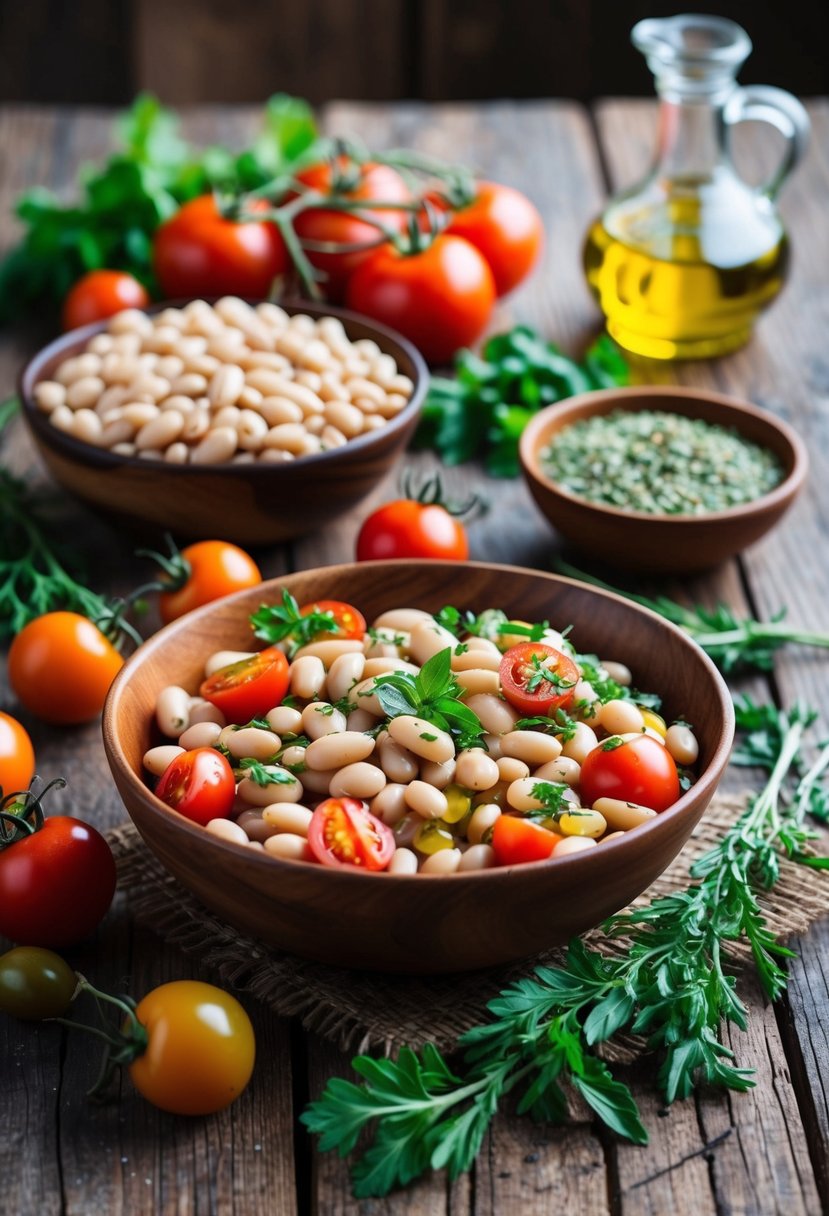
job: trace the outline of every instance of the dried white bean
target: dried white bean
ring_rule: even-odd
[[[143,765],[153,776],[161,776],[166,769],[176,757],[183,754],[186,748],[180,745],[160,745],[150,749],[143,755]]]

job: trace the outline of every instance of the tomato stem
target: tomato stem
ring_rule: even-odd
[[[117,997],[99,990],[80,973],[76,973],[78,983],[73,997],[73,1001],[82,993],[87,993],[93,998],[102,1027],[61,1017],[46,1019],[74,1029],[80,1030],[102,1040],[106,1044],[97,1078],[86,1094],[91,1098],[99,1098],[107,1088],[117,1068],[122,1065],[128,1065],[145,1052],[150,1041],[146,1027],[137,1019],[135,1002],[129,996]],[[112,1004],[124,1015],[125,1023],[119,1030],[106,1025],[106,1018],[102,1003]]]
[[[473,492],[465,502],[457,503],[446,499],[440,472],[420,480],[410,467],[402,472],[400,483],[402,495],[407,499],[426,505],[438,505],[454,517],[459,518],[465,516],[468,521],[485,513],[488,509],[489,503],[485,496]]]
[[[10,794],[5,797],[0,805],[0,851],[33,834],[42,828],[44,820],[42,800],[51,788],[64,788],[67,782],[60,776],[50,781],[39,794],[30,789]]]

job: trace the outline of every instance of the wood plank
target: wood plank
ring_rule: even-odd
[[[130,59],[130,0],[77,0],[69,6],[58,0],[32,0],[25,4],[4,0],[0,4],[0,25],[4,33],[0,47],[0,96],[4,100],[15,100],[64,103],[111,104],[126,101],[134,91]]]

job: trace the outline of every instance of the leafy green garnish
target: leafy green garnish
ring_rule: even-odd
[[[536,727],[542,728],[546,733],[555,735],[566,742],[573,738],[576,731],[577,723],[564,709],[557,709],[552,716],[539,715],[523,718],[516,721],[513,727],[514,730],[527,730]]]
[[[295,779],[290,773],[272,765],[247,756],[241,760],[236,767],[241,772],[243,776],[249,778],[254,784],[264,787],[274,784],[293,784]]]
[[[376,694],[385,714],[390,718],[404,715],[424,718],[456,737],[456,746],[463,748],[480,745],[485,730],[476,714],[458,699],[462,691],[451,671],[451,649],[447,647],[436,654],[425,663],[417,675],[405,672],[392,672],[377,677],[373,684],[372,693]]]
[[[300,612],[298,602],[287,590],[283,588],[281,605],[262,605],[249,618],[256,637],[273,644],[288,639],[290,655],[300,648],[312,642],[321,634],[339,631],[333,613],[314,610],[304,616]]]

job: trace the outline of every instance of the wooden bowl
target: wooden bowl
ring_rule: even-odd
[[[290,313],[339,316],[350,339],[370,338],[395,359],[400,370],[416,385],[410,402],[386,425],[323,453],[282,464],[175,465],[158,460],[121,456],[78,440],[55,428],[35,404],[32,391],[39,380],[49,379],[59,362],[80,352],[92,336],[106,329],[106,322],[89,325],[67,333],[41,350],[25,367],[19,380],[23,415],[50,473],[64,488],[91,507],[141,533],[173,532],[179,539],[207,539],[217,537],[245,545],[269,544],[309,532],[351,509],[371,491],[402,453],[415,427],[428,383],[428,372],[420,353],[402,336],[353,312],[304,302],[281,304]],[[153,313],[171,305],[165,302],[147,310]]]
[[[520,442],[521,467],[536,503],[553,527],[583,552],[625,569],[654,572],[693,572],[713,567],[756,542],[778,522],[804,484],[809,464],[805,445],[792,428],[768,412],[719,393],[669,386],[639,386],[583,394],[541,410],[527,425]],[[738,431],[743,437],[773,452],[783,466],[783,480],[773,490],[752,502],[704,515],[657,515],[592,503],[565,490],[549,478],[541,465],[541,455],[558,432],[582,419],[619,410],[634,412],[645,409],[681,414]]]
[[[709,802],[726,765],[733,736],[733,707],[726,685],[708,657],[677,628],[627,600],[564,578],[506,566],[474,563],[393,561],[343,565],[289,575],[204,607],[160,630],[128,660],[113,684],[103,714],[105,750],[119,793],[145,841],[164,866],[208,907],[244,932],[285,950],[334,965],[391,972],[432,973],[472,970],[535,954],[601,922],[645,890],[679,852]],[[578,649],[628,663],[639,686],[662,694],[668,718],[681,715],[696,724],[700,747],[699,778],[672,808],[633,832],[581,854],[511,867],[439,877],[370,873],[278,859],[219,840],[161,803],[144,783],[142,756],[158,739],[153,719],[156,694],[171,682],[196,690],[202,677],[204,658],[218,649],[248,649],[251,638],[248,616],[263,601],[274,602],[284,586],[301,602],[335,597],[358,605],[369,619],[391,607],[416,606],[435,612],[448,603],[477,610],[494,605],[517,617],[571,625]]]

